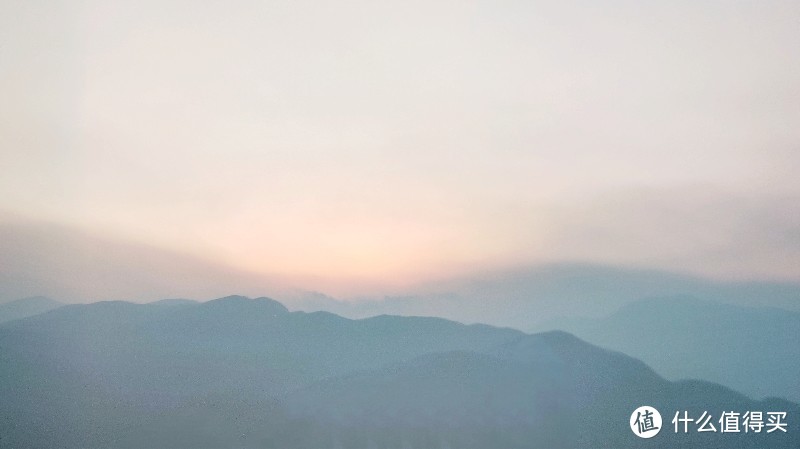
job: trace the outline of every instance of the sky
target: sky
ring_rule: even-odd
[[[564,261],[576,261],[679,271],[712,278],[800,281],[800,55],[800,3],[793,1],[401,1],[2,1],[0,13],[0,219],[11,222],[41,221],[180,252],[254,273],[290,278],[325,291],[355,293],[471,272]]]

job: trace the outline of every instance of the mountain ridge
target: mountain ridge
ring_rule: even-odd
[[[20,299],[0,304],[0,324],[6,322],[25,318],[43,313],[64,306],[65,304],[44,296],[35,296]]]
[[[628,305],[602,319],[574,319],[554,320],[551,324],[541,326],[540,330],[556,328],[565,330],[602,347],[614,349],[641,359],[669,379],[693,378],[704,379],[727,385],[754,397],[781,396],[800,402],[800,350],[795,343],[800,341],[800,313],[775,308],[741,306],[704,300],[689,296],[648,298]]]
[[[325,313],[288,312],[271,300],[230,297],[206,303],[178,307],[112,302],[67,306],[44,314],[0,326],[0,361],[0,376],[7,380],[0,384],[0,447],[206,447],[416,447],[514,448],[535,445],[556,448],[610,447],[633,448],[642,445],[627,426],[631,411],[645,402],[667,413],[684,408],[697,413],[705,406],[716,413],[731,409],[756,409],[773,403],[800,417],[800,406],[789,401],[759,402],[712,383],[670,383],[637,359],[595,346],[565,332],[530,334],[487,326],[466,325],[438,318],[385,316],[357,321]],[[735,439],[721,434],[716,440],[666,432],[652,443],[653,447],[756,448],[767,440]],[[771,447],[796,447],[800,430],[795,420],[788,434],[770,436]]]

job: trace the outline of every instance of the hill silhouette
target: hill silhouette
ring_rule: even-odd
[[[290,312],[275,300],[235,297],[177,307],[113,302],[65,306],[48,313],[6,323],[0,329],[0,447],[177,447],[269,447],[292,448],[327,447],[552,447],[643,447],[627,426],[631,411],[643,404],[661,409],[667,427],[675,410],[718,413],[724,410],[786,410],[791,428],[785,433],[740,436],[672,433],[669,427],[646,445],[654,447],[798,447],[798,405],[787,401],[754,401],[725,387],[705,382],[668,382],[637,359],[598,348],[564,332],[533,334],[482,325],[467,325],[436,318],[383,316],[355,321],[327,313]]]
[[[287,303],[300,310],[324,310],[351,318],[361,318],[383,314],[410,316],[435,316],[467,323],[482,323],[499,326],[507,326],[526,331],[536,331],[559,317],[600,319],[643,298],[660,297],[691,296],[721,303],[749,307],[768,307],[800,312],[800,284],[787,282],[743,281],[716,281],[667,271],[638,269],[583,263],[560,263],[456,277],[450,280],[442,279],[407,289],[392,296],[364,298],[352,301],[342,301],[317,292],[308,292],[287,297]]]
[[[0,304],[0,323],[25,318],[43,313],[55,309],[64,305],[63,303],[43,296],[38,296],[34,297],[29,297]]]
[[[669,379],[698,378],[724,384],[756,398],[778,396],[800,402],[800,347],[796,344],[800,339],[800,313],[765,307],[746,307],[701,300],[691,297],[664,297],[644,300],[626,306],[602,319],[566,319],[553,322],[541,329],[564,329],[597,345],[614,349],[639,358]]]

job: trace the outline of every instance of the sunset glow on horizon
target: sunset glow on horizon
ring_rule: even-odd
[[[554,262],[577,261],[678,271],[712,278],[800,280],[800,179],[793,170],[800,165],[800,45],[795,38],[800,9],[797,2],[771,2],[772,8],[741,2],[670,2],[662,4],[569,2],[282,2],[51,2],[42,6],[13,0],[0,6],[0,167],[0,208],[7,216],[62,224],[189,254],[246,271],[308,282],[305,287],[355,294],[467,273]]]

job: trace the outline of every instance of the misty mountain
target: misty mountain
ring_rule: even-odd
[[[218,447],[277,447],[282,448],[337,447],[510,447],[642,447],[627,425],[631,411],[644,403],[661,409],[667,427],[673,411],[776,410],[788,412],[790,432],[736,437],[692,433],[684,435],[666,431],[647,443],[654,447],[764,447],[796,447],[800,433],[798,404],[782,401],[756,402],[729,389],[705,382],[668,382],[637,359],[595,347],[561,331],[530,335],[515,330],[479,325],[465,325],[437,318],[383,316],[355,321],[325,312],[291,312],[275,300],[234,296],[208,302],[175,306],[113,302],[64,306],[51,312],[3,324],[0,333],[0,447]]]
[[[467,323],[477,322],[532,331],[559,317],[602,318],[626,305],[647,297],[689,295],[723,303],[746,306],[773,307],[800,312],[800,285],[793,283],[767,282],[717,282],[691,276],[656,270],[639,270],[589,264],[552,264],[505,272],[487,273],[436,282],[411,288],[394,296],[343,301],[318,293],[309,293],[286,297],[287,304],[299,310],[325,310],[352,318],[360,318],[382,314],[413,316],[436,316]]]
[[[595,344],[621,351],[642,360],[669,379],[693,378],[708,380],[732,387],[753,397],[779,396],[800,402],[800,338],[800,313],[765,307],[745,307],[700,300],[688,297],[646,299],[626,306],[604,319],[563,319],[542,326],[542,330],[551,329],[563,329]]]
[[[0,305],[0,323],[25,318],[43,313],[65,305],[58,301],[46,297],[39,296],[24,298],[1,304]]]
[[[322,310],[351,318],[362,318],[379,315],[435,316],[466,323],[482,323],[531,331],[557,317],[601,318],[643,297],[687,295],[735,305],[775,307],[800,312],[800,284],[785,282],[719,282],[666,271],[624,268],[584,263],[547,264],[505,271],[487,271],[393,289],[390,296],[364,296],[337,298],[300,290],[308,281],[270,274],[252,273],[211,260],[122,238],[55,223],[21,221],[0,216],[0,302],[35,295],[56,297],[66,302],[167,298],[208,299],[234,290],[253,295],[267,292],[293,310],[315,311]]]
[[[364,446],[377,441],[379,445],[399,440],[411,447],[445,447],[474,448],[499,447],[598,448],[644,447],[645,443],[631,433],[626,419],[643,401],[663,411],[665,433],[647,442],[646,446],[663,448],[686,447],[720,448],[747,447],[756,442],[722,434],[707,439],[705,435],[675,434],[669,421],[676,410],[686,410],[697,416],[705,410],[797,409],[797,405],[784,401],[753,402],[744,396],[717,385],[701,382],[672,383],[664,380],[641,362],[621,354],[602,350],[565,333],[552,332],[519,337],[486,353],[454,352],[425,355],[405,363],[317,384],[292,395],[294,406],[303,410],[332,435],[332,441],[356,442]],[[791,437],[768,441],[771,447],[795,443]]]
[[[166,299],[149,302],[153,305],[172,307],[170,306],[182,306],[193,305],[198,303],[198,301],[189,299],[177,298],[173,298],[169,299]]]

